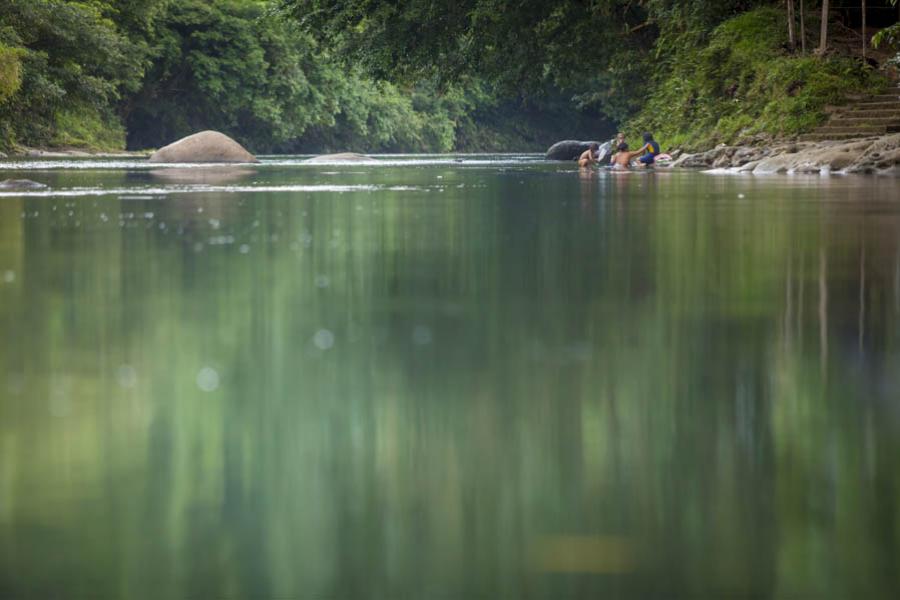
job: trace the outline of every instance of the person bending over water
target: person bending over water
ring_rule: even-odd
[[[595,155],[599,149],[599,145],[596,143],[591,143],[590,147],[586,151],[582,153],[578,160],[579,167],[587,167],[597,163]]]

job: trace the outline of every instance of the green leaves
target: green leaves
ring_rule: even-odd
[[[628,130],[653,130],[665,146],[680,145],[687,149],[706,149],[718,143],[735,143],[743,137],[763,133],[779,136],[796,134],[808,130],[825,119],[825,104],[840,102],[847,95],[878,85],[878,77],[849,59],[792,56],[785,53],[786,28],[782,27],[783,13],[773,8],[761,8],[740,15],[723,23],[712,32],[704,43],[679,45],[670,58],[671,70],[663,70],[643,109],[629,124]]]
[[[581,0],[363,0],[353,2],[326,0],[279,0],[283,11],[293,16],[304,30],[335,51],[345,62],[361,66],[376,77],[406,84],[425,77],[435,77],[441,86],[478,76],[491,82],[501,93],[511,97],[535,98],[553,89],[563,90],[572,100],[568,110],[597,110],[620,121],[638,111],[652,85],[653,76],[676,48],[667,47],[668,40],[684,41],[686,30],[701,39],[720,22],[763,2],[755,0],[707,0],[687,3],[674,0],[594,0],[588,3]]]
[[[598,128],[598,119],[584,117],[600,106],[616,106],[616,114],[627,114],[633,104],[599,94],[582,96],[582,110],[572,114],[571,97],[581,82],[566,65],[573,56],[580,73],[601,73],[610,58],[583,45],[600,31],[611,39],[620,35],[617,9],[629,5],[615,1],[595,3],[490,0],[378,2],[374,0],[294,2],[292,19],[267,0],[0,0],[0,50],[0,84],[0,146],[62,144],[100,148],[119,143],[124,122],[130,148],[157,147],[202,129],[220,129],[257,152],[341,150],[376,151],[448,151],[454,149],[545,148],[555,137]],[[625,67],[629,83],[644,79],[641,64]],[[626,22],[635,22],[641,9],[631,8]]]
[[[23,51],[19,49],[15,49],[0,45],[0,105],[17,92],[21,85],[21,58]]]
[[[140,44],[133,43],[118,31],[115,23],[105,16],[106,2],[68,2],[61,0],[0,0],[0,36],[7,45],[14,46],[20,64],[19,77],[21,83],[0,107],[0,120],[4,125],[6,146],[16,139],[37,145],[49,143],[61,127],[56,118],[60,111],[83,107],[93,114],[112,115],[116,102],[126,93],[138,88],[143,73],[144,55]]]
[[[413,108],[414,93],[386,82],[375,82],[357,65],[340,64],[293,21],[279,18],[265,10],[267,4],[253,0],[187,0],[168,6],[149,42],[157,51],[142,90],[130,104],[128,115],[129,144],[136,147],[160,146],[201,129],[216,129],[228,133],[257,152],[292,151],[307,149],[352,149],[362,151],[451,150],[455,138],[448,111],[433,105],[423,112]]]

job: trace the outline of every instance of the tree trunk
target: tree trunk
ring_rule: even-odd
[[[866,25],[866,0],[862,0],[861,4],[862,8],[862,56],[864,61],[866,60],[866,56],[868,40],[867,36]]]
[[[786,0],[787,10],[788,29],[789,39],[789,46],[792,52],[796,48],[795,31],[794,23],[795,25],[794,10],[794,0]]]
[[[800,34],[801,54],[806,54],[806,44],[805,21],[805,10],[804,6],[806,0],[799,0],[800,14]]]
[[[820,37],[820,43],[817,52],[820,55],[824,55],[827,47],[828,20],[829,10],[829,0],[823,0],[822,7]]]

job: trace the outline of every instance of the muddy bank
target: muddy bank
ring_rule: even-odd
[[[852,140],[811,142],[760,142],[749,145],[728,146],[723,144],[711,150],[695,154],[681,153],[666,166],[673,167],[712,169],[759,174],[791,173],[847,174],[858,173],[900,177],[900,133]]]

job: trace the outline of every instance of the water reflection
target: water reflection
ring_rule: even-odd
[[[150,176],[163,181],[175,183],[198,183],[219,185],[239,182],[257,174],[257,170],[247,167],[222,166],[216,167],[173,168],[157,169],[149,171]]]
[[[899,208],[892,185],[869,179],[820,185],[800,180],[713,178],[703,175],[591,177],[539,166],[512,171],[434,166],[369,173],[379,188],[344,193],[200,193],[153,198],[6,198],[0,205],[0,272],[15,274],[0,281],[0,596],[385,598],[390,597],[875,597],[897,589],[898,392]],[[261,184],[359,183],[357,174],[309,176],[261,168]],[[431,186],[439,175],[443,192],[390,191],[390,186]]]

